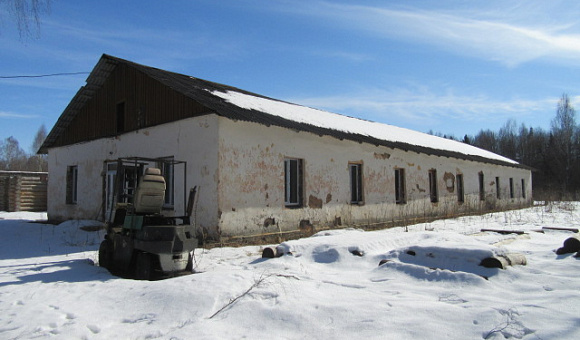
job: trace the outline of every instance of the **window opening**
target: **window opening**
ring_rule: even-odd
[[[406,202],[405,178],[405,169],[395,169],[395,198],[396,204],[405,204]]]
[[[351,204],[358,204],[363,202],[363,191],[362,168],[362,164],[358,163],[349,164],[350,175],[351,197]]]
[[[161,170],[166,182],[166,188],[164,200],[164,208],[174,208],[174,184],[175,180],[174,171],[175,167],[173,162],[174,158],[172,157],[166,157],[168,158],[163,158],[164,162],[159,162],[158,166]]]
[[[515,197],[514,190],[514,183],[513,178],[510,178],[509,181],[510,199],[511,198],[513,199]]]
[[[480,200],[483,201],[485,200],[485,191],[484,180],[484,176],[483,172],[479,172],[478,177],[479,175],[479,192]]]
[[[457,198],[458,202],[463,203],[464,201],[464,188],[463,175],[461,174],[456,174],[456,182],[457,194]]]
[[[501,199],[501,190],[500,181],[500,177],[496,177],[496,182],[495,180],[496,186],[496,195],[497,199]]]
[[[429,178],[430,198],[430,202],[434,203],[438,202],[438,191],[436,170],[432,169],[428,171]]]
[[[303,187],[302,183],[303,179],[303,163],[301,159],[284,159],[285,175],[285,205],[288,207],[301,207],[303,203],[303,198],[302,200],[303,192],[302,194]]]
[[[78,198],[77,193],[78,195],[78,166],[67,166],[66,187],[66,204],[76,204]]]
[[[522,194],[522,198],[526,198],[526,194],[525,181],[524,179],[521,179]]]

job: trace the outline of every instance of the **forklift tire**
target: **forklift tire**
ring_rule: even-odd
[[[107,239],[106,239],[101,242],[99,249],[98,258],[99,262],[99,266],[104,268],[110,271],[112,263],[113,251],[113,246],[111,241]]]
[[[153,278],[154,266],[153,255],[148,253],[140,252],[136,253],[135,268],[135,280],[150,280]]]
[[[194,272],[193,271],[193,262],[192,255],[190,252],[188,256],[188,261],[185,270],[185,272],[190,273]]]

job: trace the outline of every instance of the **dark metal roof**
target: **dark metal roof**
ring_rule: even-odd
[[[234,120],[239,120],[253,122],[268,126],[273,125],[299,131],[309,132],[314,134],[331,136],[340,140],[344,139],[364,143],[420,153],[520,168],[532,169],[524,165],[473,155],[469,155],[453,151],[427,147],[399,141],[392,141],[380,139],[365,135],[346,132],[295,121],[260,111],[243,108],[235,105],[211,93],[215,91],[225,92],[233,91],[248,95],[281,102],[280,100],[267,97],[230,86],[139,64],[126,60],[104,54],[86,80],[86,85],[80,89],[65,109],[46,139],[38,153],[47,153],[62,132],[66,130],[79,111],[103,84],[117,65],[121,63],[138,70],[168,87],[186,96],[208,108],[210,112]]]

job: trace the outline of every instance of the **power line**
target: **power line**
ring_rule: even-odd
[[[40,78],[45,77],[62,76],[73,75],[88,74],[91,72],[73,72],[69,73],[56,73],[52,74],[36,75],[26,75],[6,76],[0,76],[0,79],[5,79],[26,78]]]

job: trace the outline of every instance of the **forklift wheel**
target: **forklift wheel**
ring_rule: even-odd
[[[108,269],[106,270],[110,270],[112,262],[113,252],[113,246],[111,241],[107,239],[106,239],[101,242],[99,249],[98,257],[99,261],[99,266]]]
[[[153,267],[154,263],[152,254],[139,252],[136,255],[135,279],[140,280],[151,280],[153,276],[153,272],[154,268]]]
[[[192,255],[190,252],[188,256],[188,261],[185,270],[188,274],[189,273],[193,272],[193,262]]]

